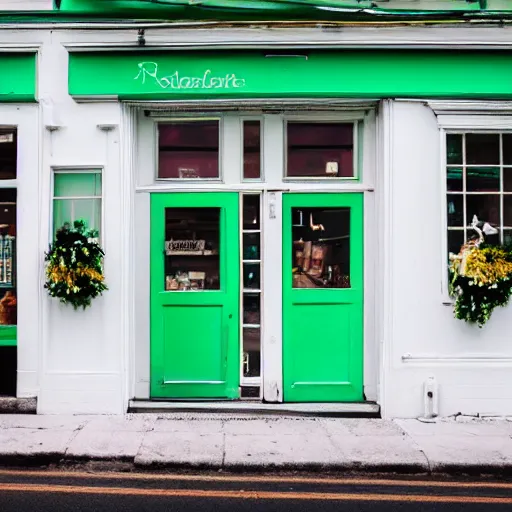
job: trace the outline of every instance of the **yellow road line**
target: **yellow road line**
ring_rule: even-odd
[[[443,503],[489,504],[512,504],[512,497],[482,497],[460,496],[410,495],[339,493],[249,491],[172,489],[151,489],[104,487],[65,486],[57,485],[19,484],[0,484],[0,492],[12,491],[19,492],[53,493],[74,494],[91,494],[129,496],[180,497],[230,499],[298,500],[339,501],[365,501]]]
[[[98,479],[123,480],[174,481],[218,482],[251,483],[292,483],[336,485],[357,485],[380,486],[415,487],[466,488],[479,488],[512,489],[512,483],[500,482],[468,482],[446,481],[377,479],[365,478],[347,478],[284,476],[216,475],[166,474],[138,473],[122,473],[71,471],[14,470],[0,470],[0,476],[19,476],[55,478]]]

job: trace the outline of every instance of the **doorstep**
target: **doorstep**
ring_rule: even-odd
[[[241,413],[283,414],[335,416],[380,417],[380,406],[373,402],[343,403],[264,403],[256,401],[173,401],[149,400],[129,400],[128,412],[138,413],[159,412],[218,412]]]
[[[37,406],[37,398],[20,398],[12,397],[0,396],[0,414],[36,414]]]

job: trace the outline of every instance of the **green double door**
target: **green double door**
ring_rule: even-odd
[[[175,193],[171,194],[152,194],[151,201],[151,387],[150,391],[153,398],[237,398],[239,394],[239,239],[238,221],[239,198],[237,193]]]
[[[285,402],[351,402],[363,400],[363,195],[358,193],[342,194],[313,194],[284,194],[283,199],[283,393]]]
[[[187,399],[216,398],[234,399],[239,397],[240,371],[240,265],[239,194],[230,192],[153,194],[151,202],[151,398]],[[363,194],[283,194],[283,261],[264,261],[265,265],[282,265],[283,286],[282,311],[277,306],[270,314],[283,314],[283,397],[285,402],[346,402],[363,400]],[[264,289],[263,300],[277,300],[272,289]]]

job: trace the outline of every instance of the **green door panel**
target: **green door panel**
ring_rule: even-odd
[[[324,402],[363,401],[363,195],[358,193],[345,194],[284,194],[283,200],[283,370],[284,400],[288,402]],[[350,288],[293,288],[292,262],[293,258],[292,211],[296,209],[349,209],[349,232]]]
[[[239,234],[238,217],[239,201],[237,193],[182,193],[157,194],[151,196],[151,398],[239,398]],[[182,291],[165,291],[165,251],[166,233],[165,216],[166,208],[220,209],[219,267],[220,290]]]

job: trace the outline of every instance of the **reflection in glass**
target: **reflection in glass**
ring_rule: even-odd
[[[186,179],[205,178],[219,178],[219,120],[203,120],[201,121],[181,121],[161,123],[158,125],[159,143],[159,157],[158,178]]]
[[[293,237],[292,258],[293,288],[350,288],[350,208],[293,208],[292,213],[292,233]]]
[[[243,230],[260,230],[260,195],[250,195],[248,194],[243,196]]]
[[[512,227],[512,195],[504,195],[503,201],[504,213],[504,225],[508,227]]]
[[[450,166],[450,164],[459,164],[459,165],[463,163],[462,150],[462,134],[447,134],[446,138],[447,148],[447,162]]]
[[[447,208],[448,226],[464,226],[463,215],[463,195],[448,194],[447,199]]]
[[[16,198],[17,194],[15,189],[0,189],[0,325],[17,325],[17,319],[16,266]]]
[[[509,134],[504,134],[502,135],[503,155],[503,164],[506,165],[512,165],[512,134],[508,133]]]
[[[305,122],[287,122],[287,177],[321,177],[325,178],[346,177],[354,177],[354,167],[353,163],[354,143],[353,137],[354,127],[353,123]]]
[[[244,289],[260,289],[260,264],[244,263],[243,266],[243,285]]]
[[[498,192],[500,189],[500,167],[470,167],[466,169],[466,190],[470,192],[477,191],[494,191]]]
[[[14,128],[4,129],[0,129],[0,180],[7,180],[16,179],[17,175],[17,130]]]
[[[259,325],[261,316],[260,305],[260,295],[248,292],[245,292],[243,300],[243,323],[253,325]]]
[[[260,233],[243,233],[243,260],[260,260]]]
[[[165,264],[165,291],[174,291],[215,290],[220,289],[220,260],[219,256],[220,236],[220,208],[165,208],[165,248],[164,252]]]
[[[503,190],[506,192],[512,192],[512,168],[504,168],[503,171]]]
[[[470,226],[474,215],[476,215],[481,222],[488,222],[491,226],[500,228],[500,196],[497,194],[483,194],[481,195],[466,195],[466,225]]]
[[[261,159],[261,136],[260,121],[256,120],[251,121],[243,121],[243,179],[260,179]]]
[[[462,168],[455,168],[449,167],[447,170],[447,191],[463,191],[463,173]]]
[[[466,164],[471,165],[500,165],[500,134],[486,134],[468,133],[466,136]]]
[[[243,369],[243,373],[244,377],[256,377],[260,376],[261,364],[260,350],[261,344],[260,340],[261,334],[259,326],[258,328],[243,328],[243,350],[244,354]]]
[[[464,230],[448,230],[448,253],[458,254],[461,248],[465,241]]]

